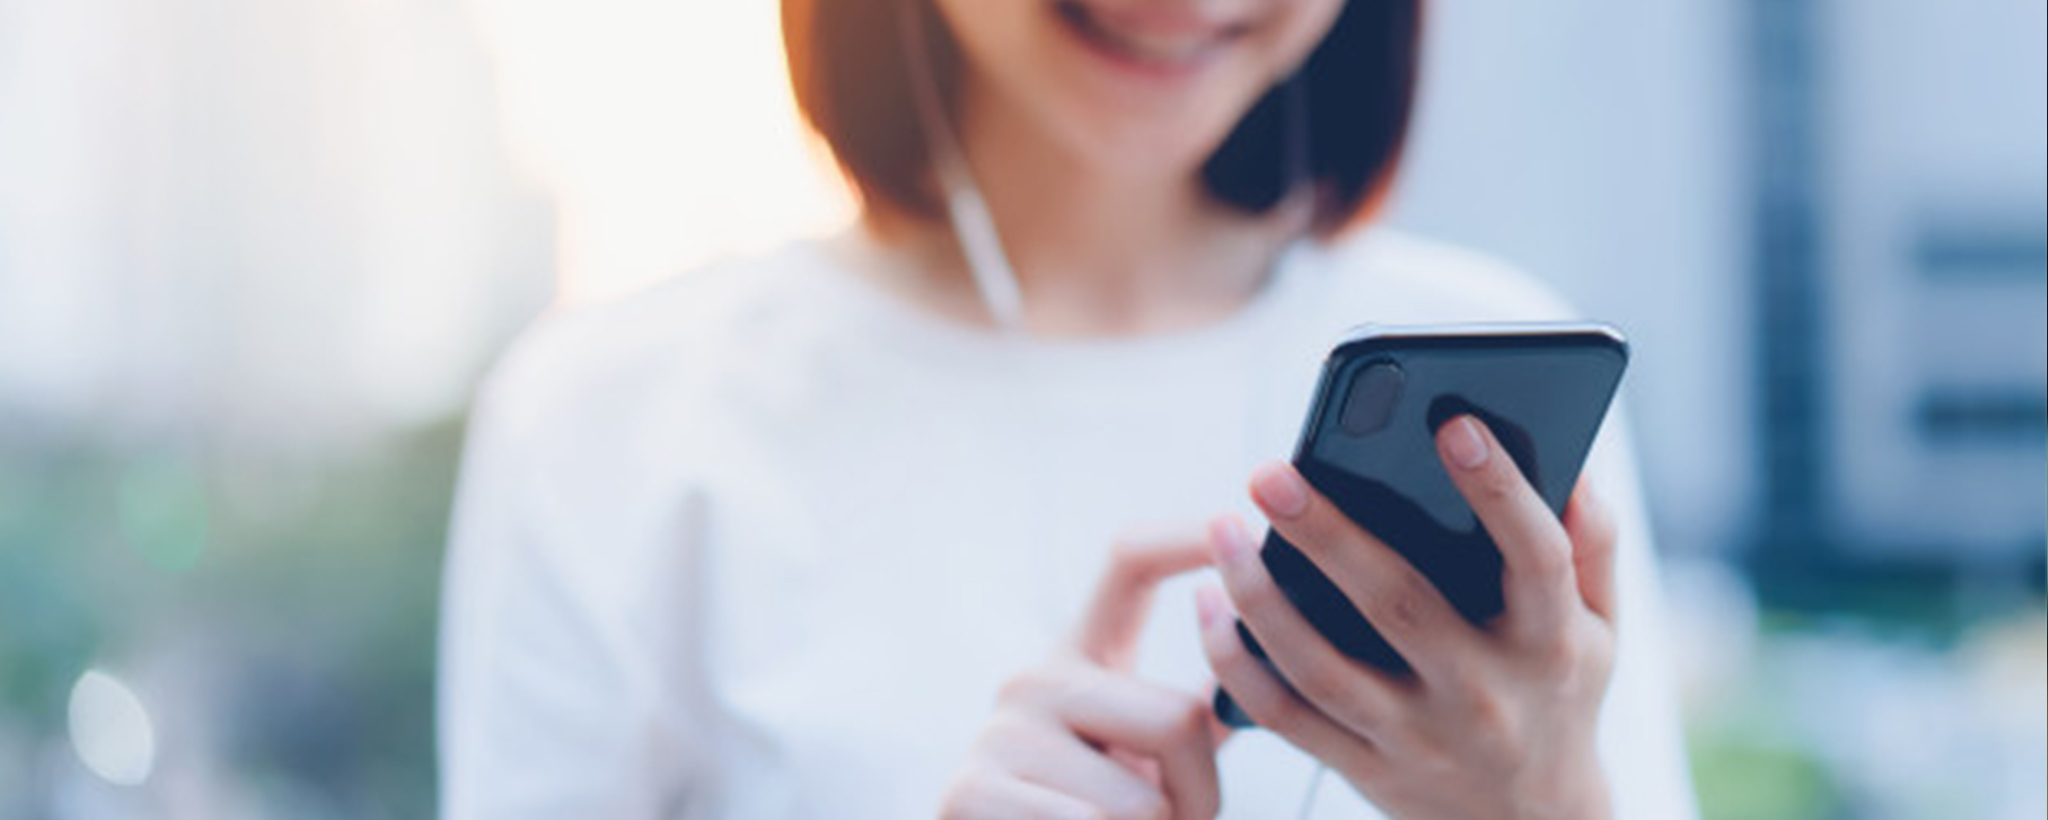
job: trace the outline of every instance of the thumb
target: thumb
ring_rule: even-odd
[[[1204,527],[1184,527],[1120,539],[1112,549],[1110,562],[1099,581],[1076,634],[1075,645],[1084,657],[1105,667],[1121,667],[1129,664],[1138,636],[1146,621],[1156,587],[1166,579],[1210,564],[1212,554]]]

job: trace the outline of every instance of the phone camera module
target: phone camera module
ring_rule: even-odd
[[[1367,436],[1382,430],[1390,423],[1402,391],[1405,377],[1399,366],[1393,362],[1383,360],[1367,364],[1350,383],[1349,392],[1339,417],[1339,426],[1346,434],[1357,437]]]

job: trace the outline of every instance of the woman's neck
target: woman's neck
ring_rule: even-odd
[[[1306,210],[1293,203],[1254,219],[1209,198],[1197,173],[1152,176],[1109,172],[1080,158],[1007,105],[968,106],[960,118],[959,139],[976,182],[996,222],[1003,249],[1017,277],[1031,330],[1046,336],[1136,335],[1199,326],[1236,312],[1259,291],[1285,245],[1306,228]],[[974,302],[973,287],[950,231],[942,223],[925,232],[923,288],[938,290],[920,295],[958,311]],[[984,99],[994,90],[983,88],[968,97]]]

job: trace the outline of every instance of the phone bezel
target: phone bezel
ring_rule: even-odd
[[[1407,350],[1418,346],[1446,349],[1467,348],[1496,348],[1504,338],[1518,341],[1517,347],[1580,346],[1590,342],[1617,355],[1625,371],[1631,356],[1630,343],[1618,328],[1602,322],[1577,321],[1534,321],[1526,322],[1446,323],[1403,325],[1368,323],[1354,327],[1334,344],[1326,357],[1291,457],[1297,463],[1321,433],[1330,391],[1342,388],[1336,371],[1375,351],[1366,348],[1397,341]]]

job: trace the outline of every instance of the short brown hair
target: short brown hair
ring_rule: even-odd
[[[1201,169],[1208,189],[1216,198],[1254,215],[1268,211],[1288,193],[1298,172],[1316,185],[1315,224],[1328,234],[1368,217],[1389,185],[1403,145],[1413,103],[1420,33],[1418,0],[1347,0],[1335,23],[1292,81],[1275,86],[1254,104]],[[895,2],[916,2],[943,100],[955,94],[960,54],[928,0],[782,0],[782,24],[791,79],[797,102],[809,124],[823,137],[856,188],[868,217],[940,218],[944,209],[931,181],[929,149],[919,126],[907,49],[901,44]],[[1288,142],[1306,143],[1307,168],[1288,169]],[[1306,104],[1298,108],[1288,103],[1290,95]]]

